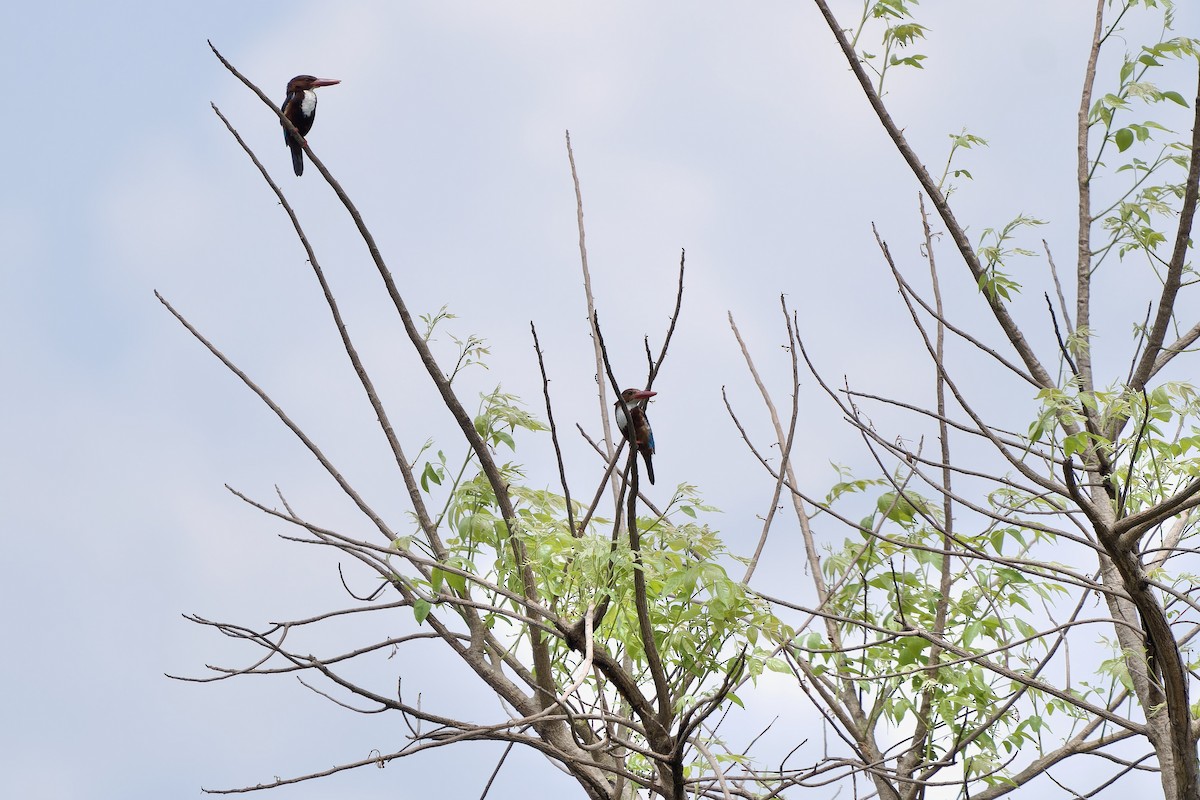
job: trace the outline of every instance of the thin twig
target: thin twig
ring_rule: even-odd
[[[792,452],[799,414],[799,367],[795,344],[796,332],[786,304],[786,298],[781,295],[780,300],[788,337],[788,351],[791,357],[792,375],[792,407],[786,439],[781,444],[781,463],[767,512],[764,516],[762,530],[754,552],[749,561],[741,583],[748,586],[763,553],[773,520],[777,511],[783,486],[789,473]]]
[[[480,800],[486,800],[488,793],[513,747],[515,742],[510,741],[506,746],[496,766],[490,776],[481,795]]]
[[[530,325],[543,383],[543,391],[549,426],[561,483],[563,489],[569,528],[573,536],[579,537],[583,535],[582,529],[576,530],[574,523],[572,503],[560,444],[554,419],[549,389],[549,380],[547,375],[543,355],[535,326],[532,321]]]

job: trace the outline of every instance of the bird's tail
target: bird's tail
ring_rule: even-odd
[[[303,152],[300,147],[294,144],[290,144],[294,171],[296,176],[301,176],[304,168]]]
[[[653,466],[650,453],[644,451],[643,455],[646,467],[647,478],[652,485],[655,483]]]

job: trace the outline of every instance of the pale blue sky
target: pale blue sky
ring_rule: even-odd
[[[295,617],[343,602],[330,558],[277,540],[282,529],[225,493],[224,482],[269,501],[275,483],[314,516],[359,525],[326,477],[263,407],[173,322],[152,296],[157,288],[278,398],[384,510],[401,521],[403,498],[284,214],[208,107],[219,104],[288,192],[383,383],[410,450],[432,435],[457,454],[450,425],[402,341],[359,241],[315,170],[295,179],[276,121],[208,52],[206,37],[275,99],[298,72],[343,80],[324,90],[310,143],[358,203],[416,312],[451,305],[454,331],[490,339],[493,370],[468,377],[467,397],[499,381],[540,410],[540,389],[527,324],[539,324],[561,424],[597,428],[564,129],[571,128],[585,197],[590,261],[611,348],[628,375],[642,375],[641,336],[662,337],[681,246],[688,249],[687,295],[676,347],[655,388],[658,488],[693,482],[725,513],[714,520],[737,552],[751,549],[771,488],[739,442],[720,405],[725,384],[760,437],[767,431],[724,320],[732,310],[782,400],[787,384],[776,298],[786,291],[821,366],[864,387],[920,397],[930,379],[870,235],[874,221],[904,264],[920,275],[915,185],[861,98],[815,9],[804,2],[755,4],[482,2],[461,3],[86,3],[13,5],[0,29],[5,76],[0,193],[0,511],[5,539],[0,579],[3,630],[0,795],[27,798],[176,798],[320,768],[402,744],[398,720],[351,717],[287,680],[248,680],[198,688],[162,678],[248,657],[179,617],[183,613],[251,622]],[[1040,231],[1067,263],[1073,240],[1072,130],[1089,28],[1087,4],[1031,0],[998,4],[929,2],[919,17],[932,28],[924,73],[896,73],[888,98],[926,164],[942,164],[951,134],[966,127],[993,145],[963,159],[976,178],[955,197],[974,233],[1026,211],[1055,223]],[[499,749],[473,745],[274,794],[285,797],[477,797]],[[807,380],[802,476],[818,495],[833,478],[827,463],[867,464],[853,437]],[[411,685],[490,719],[496,703],[463,690],[432,649],[411,674]],[[558,797],[564,786],[536,756],[523,755],[503,772],[492,797]],[[548,440],[530,439],[518,453],[534,482],[556,487]],[[1040,323],[1044,270],[1031,263],[1018,313]],[[792,579],[782,542],[760,579],[779,587]],[[569,457],[586,484],[596,463],[569,433]],[[946,249],[947,289],[969,298],[970,286]],[[1182,3],[1177,30],[1200,36],[1200,11]],[[1032,407],[994,399],[1022,427]],[[1101,341],[1125,342],[1126,316]]]

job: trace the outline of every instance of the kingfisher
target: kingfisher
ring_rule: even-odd
[[[645,410],[647,401],[658,393],[652,391],[633,388],[622,391],[621,397],[628,408],[633,424],[633,434],[632,438],[628,429],[629,423],[620,400],[615,403],[615,414],[618,427],[622,434],[634,444],[643,457],[649,482],[654,485],[654,474],[651,457],[655,452],[654,437]]]
[[[336,79],[319,79],[310,75],[298,75],[289,81],[285,100],[281,107],[281,112],[298,129],[301,138],[308,134],[314,122],[317,102],[315,88],[334,85],[341,82]],[[297,176],[301,176],[303,172],[303,151],[299,142],[295,141],[284,125],[285,142],[291,150],[294,171]]]

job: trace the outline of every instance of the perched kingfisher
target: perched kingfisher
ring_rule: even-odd
[[[629,423],[620,400],[615,403],[615,414],[618,427],[622,434],[634,444],[643,457],[649,482],[654,485],[654,474],[651,457],[655,452],[654,437],[645,410],[647,401],[658,393],[652,391],[630,388],[623,391],[621,396],[632,418],[634,436],[631,437],[628,430]]]
[[[331,79],[319,79],[309,75],[298,75],[289,81],[287,88],[287,95],[280,110],[297,129],[303,138],[310,130],[314,122],[317,102],[315,88],[338,84],[341,80]],[[299,142],[295,141],[284,125],[285,142],[291,150],[294,172],[299,177],[303,172],[303,151]]]

